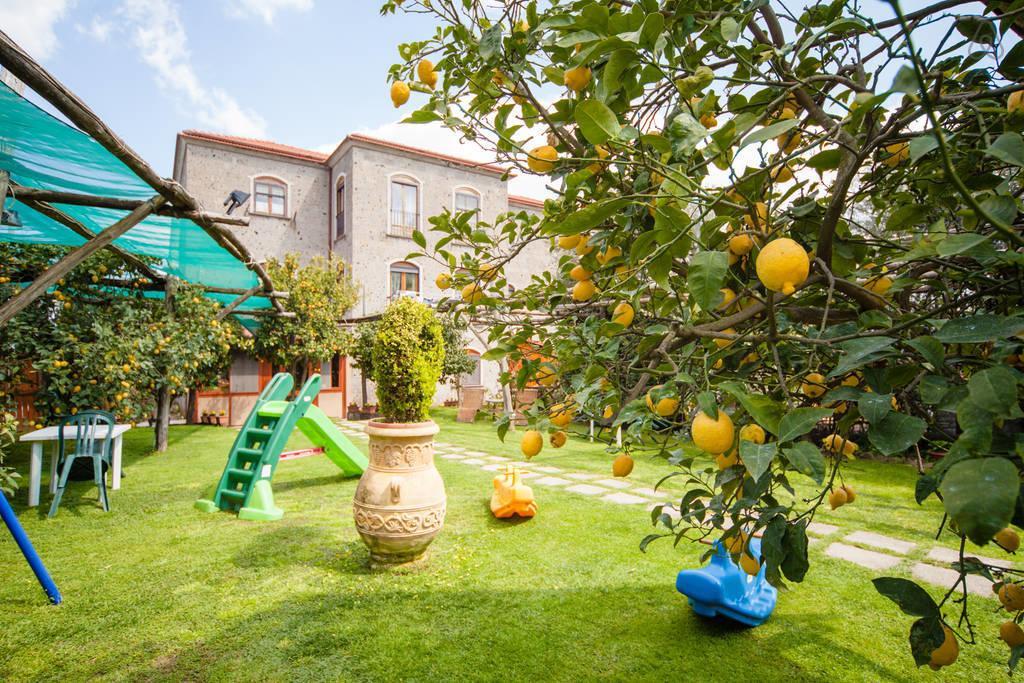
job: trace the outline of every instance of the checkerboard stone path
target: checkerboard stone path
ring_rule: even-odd
[[[811,543],[824,547],[823,553],[829,559],[853,564],[877,572],[894,573],[908,573],[918,580],[943,588],[951,587],[959,575],[949,565],[959,559],[958,552],[952,548],[936,546],[924,551],[919,544],[885,535],[861,530],[845,531],[839,526],[818,521],[809,523],[807,530]],[[665,501],[666,494],[647,487],[633,488],[635,483],[627,479],[608,478],[604,475],[587,472],[566,472],[562,468],[519,461],[443,442],[435,442],[434,446],[441,459],[476,467],[487,473],[504,471],[507,466],[519,467],[522,480],[611,504],[628,506],[644,504],[647,511],[663,504],[662,513],[677,519],[680,513]],[[991,583],[979,576],[971,575],[967,577],[967,590],[973,594],[992,598]],[[367,439],[364,424],[343,421],[340,426],[347,435],[362,439]],[[1002,567],[1014,567],[1011,560],[984,557],[973,554],[986,563]]]

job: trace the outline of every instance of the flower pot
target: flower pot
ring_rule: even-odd
[[[433,436],[440,430],[434,422],[410,423],[389,423],[370,421],[365,429],[369,437],[369,466],[360,479],[353,503],[354,518],[357,530],[370,551],[371,565],[377,567],[400,565],[418,560],[443,526],[446,509],[446,497],[443,480],[434,464]]]

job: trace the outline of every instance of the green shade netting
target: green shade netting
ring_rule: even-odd
[[[41,109],[0,81],[0,169],[8,171],[13,181],[27,187],[125,199],[145,200],[157,193],[121,161],[88,135]],[[113,243],[131,253],[157,259],[156,269],[187,281],[216,287],[248,289],[258,284],[257,276],[216,242],[199,226],[190,220],[151,215]],[[40,244],[78,246],[86,240],[73,231],[17,201],[8,199],[6,206],[17,211],[22,226],[0,225],[0,241]],[[97,234],[126,215],[125,211],[54,203],[56,207]],[[268,298],[255,296],[243,303],[239,310],[263,309],[271,305]],[[230,302],[236,296],[210,294],[210,298]]]

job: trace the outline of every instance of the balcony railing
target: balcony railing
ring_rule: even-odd
[[[419,213],[396,210],[392,210],[388,234],[400,237],[411,238],[418,225]]]

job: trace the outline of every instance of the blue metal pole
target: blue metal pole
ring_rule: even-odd
[[[26,534],[5,496],[0,492],[0,514],[14,539],[25,557],[51,602],[55,605],[62,603],[62,597],[60,592]]]

